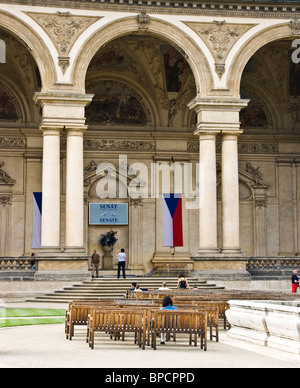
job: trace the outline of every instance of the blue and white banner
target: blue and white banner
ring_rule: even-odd
[[[89,225],[128,225],[128,203],[89,203]]]
[[[33,195],[33,219],[32,240],[32,247],[33,249],[37,249],[41,248],[41,240],[42,218],[42,193],[40,192],[34,192]]]

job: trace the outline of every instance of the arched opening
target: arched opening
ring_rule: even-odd
[[[148,35],[131,34],[114,39],[98,50],[91,61],[86,74],[86,92],[94,95],[93,102],[85,109],[88,127],[84,140],[84,164],[87,168],[92,162],[96,169],[101,162],[113,163],[117,171],[124,169],[119,157],[126,156],[127,169],[123,171],[124,175],[118,173],[116,177],[116,185],[119,189],[124,184],[128,186],[133,178],[130,174],[130,166],[134,163],[142,163],[149,172],[149,194],[150,192],[151,164],[161,152],[167,151],[168,157],[167,163],[173,158],[175,150],[174,144],[181,142],[186,145],[195,128],[195,115],[188,109],[188,103],[198,94],[193,73],[183,52],[170,43],[156,36]],[[117,248],[124,247],[129,254],[131,270],[143,273],[146,268],[142,258],[149,255],[149,262],[155,251],[155,233],[157,227],[155,217],[148,226],[152,231],[149,235],[149,248],[146,255],[142,237],[148,212],[152,209],[152,215],[156,210],[156,201],[150,198],[144,198],[140,201],[134,200],[128,195],[124,198],[111,198],[103,199],[89,195],[96,192],[86,187],[86,203],[128,203],[128,225],[114,225],[113,227],[118,233],[119,239]],[[96,237],[108,230],[113,225],[88,225],[88,251],[100,249]],[[85,184],[89,186],[89,179],[87,174]]]
[[[40,120],[39,108],[34,105],[32,98],[35,92],[40,91],[42,86],[39,70],[35,61],[24,42],[5,30],[0,29],[0,37],[5,45],[5,63],[0,63],[1,70],[0,75],[0,114],[1,126],[19,127],[21,125],[35,125],[38,127]]]
[[[33,191],[41,192],[41,170],[39,163],[42,157],[42,151],[39,147],[42,136],[38,128],[41,120],[40,108],[33,103],[33,95],[42,88],[41,79],[37,64],[25,42],[6,29],[0,27],[0,42],[4,42],[0,48],[0,52],[5,47],[5,61],[0,60],[0,163],[2,171],[0,182],[0,194],[1,200],[0,218],[2,222],[2,230],[0,238],[0,256],[19,256],[31,251],[31,230],[28,226],[32,221]],[[34,163],[28,162],[33,151],[34,157]],[[20,222],[20,218],[27,221]]]
[[[292,38],[274,40],[260,48],[250,59],[245,67],[241,78],[240,89],[241,97],[250,99],[249,105],[241,111],[240,116],[242,134],[239,140],[239,164],[241,169],[247,170],[247,166],[254,180],[252,184],[259,194],[251,200],[242,201],[240,206],[241,234],[241,244],[246,254],[260,256],[297,255],[299,244],[299,231],[297,226],[299,221],[300,209],[297,199],[300,193],[298,160],[300,151],[300,117],[299,64],[294,63],[292,59]],[[247,242],[253,240],[252,249]],[[255,176],[264,183],[255,180]]]

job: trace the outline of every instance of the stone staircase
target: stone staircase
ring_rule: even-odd
[[[129,277],[126,279],[109,278],[103,277],[95,279],[83,281],[82,283],[73,285],[73,286],[64,288],[44,295],[36,296],[35,298],[27,299],[27,301],[34,302],[55,302],[57,303],[64,302],[68,303],[69,301],[82,299],[87,300],[112,299],[123,299],[132,282],[139,284],[141,288],[152,289],[158,289],[165,280],[169,288],[174,289],[176,288],[178,279],[175,277],[164,278],[160,277]],[[199,280],[195,278],[188,278],[188,280],[190,287],[196,284],[199,289],[224,289],[224,287],[219,287],[213,283],[209,283],[205,280]]]

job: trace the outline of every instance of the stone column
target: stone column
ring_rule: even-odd
[[[219,256],[218,269],[228,268],[227,259],[241,253],[239,239],[239,197],[237,136],[241,133],[240,128],[239,111],[248,104],[248,100],[223,96],[199,97],[189,102],[189,108],[195,110],[197,114],[197,130],[193,133],[200,136],[200,180],[200,193],[199,226],[200,230],[199,237],[199,256],[204,256],[203,260],[199,257],[199,264],[195,265],[195,269],[214,270],[216,265],[213,256]],[[220,252],[217,246],[216,203],[216,170],[215,147],[215,136],[220,133],[222,137],[222,202],[223,248]],[[240,266],[234,263],[230,268],[234,270]],[[204,264],[205,256],[208,257]]]
[[[46,126],[42,125],[41,129],[43,132],[43,167],[42,190],[42,222],[41,253],[49,254],[61,251],[60,242],[60,162],[60,133],[63,127],[53,126]]]
[[[198,254],[202,255],[213,254],[220,253],[217,244],[217,210],[216,177],[216,138],[217,132],[204,132],[198,131],[194,132],[199,136],[199,157],[200,161],[199,172],[199,246]]]
[[[83,135],[87,127],[84,126],[80,128],[72,128],[66,127],[67,135],[67,146],[66,169],[66,212],[65,235],[65,253],[84,253],[84,198],[83,175]]]
[[[35,279],[40,280],[77,280],[86,278],[88,274],[88,257],[82,254],[84,237],[83,228],[83,133],[86,128],[85,123],[85,106],[91,102],[93,95],[47,91],[34,94],[34,101],[42,107],[42,120],[41,129],[44,135],[43,150],[43,171],[42,248],[39,254],[40,258]],[[61,212],[60,141],[60,133],[64,129],[67,133],[67,180],[66,185],[67,189],[66,200],[66,233],[65,240],[66,252],[62,252],[60,239],[61,233],[61,223],[60,216]]]
[[[241,254],[240,246],[239,225],[239,188],[238,165],[238,148],[237,143],[238,135],[242,132],[238,131],[231,132],[223,132],[222,135],[222,212],[223,240],[222,253],[229,254]]]
[[[128,266],[130,270],[135,271],[139,271],[143,272],[143,210],[143,203],[142,198],[130,198],[129,217],[129,261]]]

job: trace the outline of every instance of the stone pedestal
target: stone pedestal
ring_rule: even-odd
[[[113,250],[113,246],[106,246],[102,247],[104,254],[102,257],[103,268],[104,270],[113,269],[113,253],[112,255]]]
[[[52,281],[79,281],[84,280],[91,277],[88,267],[89,257],[87,256],[80,256],[66,257],[60,256],[54,257],[48,256],[50,257],[39,257],[35,259],[38,261],[38,269],[34,276],[35,280]]]

